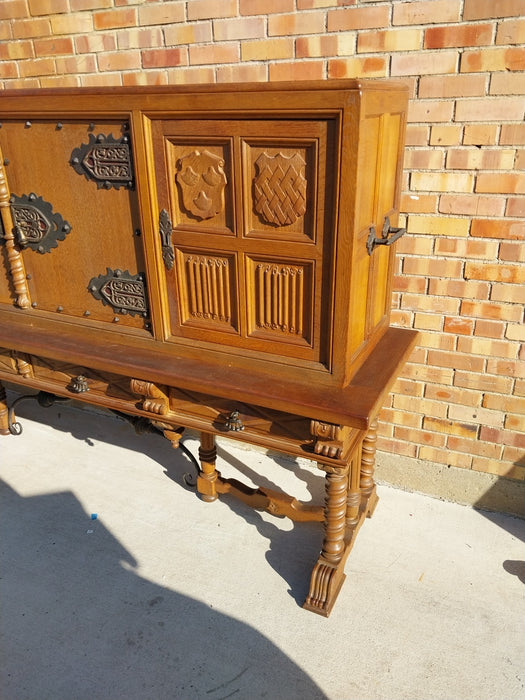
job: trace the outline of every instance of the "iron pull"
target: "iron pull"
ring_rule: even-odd
[[[173,268],[174,260],[174,253],[171,240],[172,232],[172,223],[170,219],[168,211],[166,209],[162,209],[159,216],[159,229],[162,245],[162,254],[163,260],[167,269],[170,270]]]
[[[381,238],[378,238],[374,225],[370,227],[370,231],[366,245],[368,253],[370,256],[377,245],[382,245],[390,246],[397,240],[406,233],[406,228],[396,228],[391,226],[389,217],[385,216],[384,222],[381,234]]]
[[[73,393],[81,394],[79,393],[89,392],[89,387],[88,382],[86,377],[82,375],[79,375],[72,379],[69,388]]]
[[[244,430],[244,425],[237,410],[233,410],[229,415],[226,421],[226,426],[227,430],[232,431],[238,432]]]

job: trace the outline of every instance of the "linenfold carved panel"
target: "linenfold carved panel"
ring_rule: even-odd
[[[308,263],[285,262],[249,259],[249,273],[253,286],[253,306],[251,310],[252,324],[251,333],[264,332],[290,339],[303,340],[310,344],[311,339],[312,281],[312,265]]]
[[[182,318],[183,323],[196,323],[201,326],[206,325],[223,329],[227,327],[235,329],[237,316],[235,298],[232,294],[232,287],[235,277],[235,259],[233,255],[229,256],[177,250],[177,264],[180,283]]]

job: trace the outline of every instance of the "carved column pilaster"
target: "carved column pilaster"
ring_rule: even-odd
[[[362,446],[360,477],[360,486],[362,498],[366,503],[366,513],[368,517],[371,517],[378,501],[374,479],[374,474],[378,421],[374,419],[371,423],[368,431],[363,441]]]
[[[368,431],[363,441],[362,447],[361,466],[361,477],[360,481],[361,491],[364,497],[369,497],[374,489],[374,473],[378,423],[375,418],[371,423]]]
[[[16,296],[15,304],[22,308],[27,308],[31,305],[26,280],[26,275],[21,252],[17,249],[14,234],[14,224],[10,204],[10,194],[6,176],[3,155],[0,148],[0,217],[2,224],[9,268]]]
[[[337,565],[343,555],[345,548],[344,538],[346,527],[346,517],[348,481],[348,468],[327,472],[325,482],[325,536],[321,554],[324,559],[332,564]]]
[[[350,463],[348,490],[347,499],[346,521],[347,527],[354,527],[358,524],[360,516],[361,493],[360,484],[360,451],[359,445]]]

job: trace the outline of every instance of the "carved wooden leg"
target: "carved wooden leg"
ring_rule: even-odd
[[[339,469],[334,469],[327,474],[325,484],[326,495],[325,502],[325,516],[324,527],[325,535],[321,553],[312,573],[309,593],[303,607],[309,610],[325,616],[329,615],[345,578],[344,574],[346,517],[349,467]]]
[[[374,479],[374,471],[377,436],[377,420],[373,420],[363,441],[362,450],[360,474],[361,474],[360,483],[361,491],[363,499],[367,501],[367,516],[371,518],[378,501]]]
[[[209,502],[215,501],[217,497],[216,483],[218,476],[215,465],[216,462],[217,452],[214,435],[202,431],[199,452],[199,457],[201,464],[201,471],[197,479],[197,489],[204,501]]]
[[[360,456],[361,452],[358,445],[355,456],[351,460],[348,484],[346,523],[348,527],[354,527],[358,524],[360,517],[361,494],[360,481]]]
[[[6,392],[1,382],[0,383],[0,434],[4,435],[8,435],[10,433],[9,428],[8,413],[8,409],[6,399]]]

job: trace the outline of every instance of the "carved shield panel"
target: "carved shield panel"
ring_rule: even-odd
[[[292,224],[306,212],[306,189],[307,183],[304,172],[306,164],[301,155],[297,153],[287,157],[280,152],[273,157],[263,152],[255,162],[257,172],[254,182],[254,207],[258,214],[268,223],[280,226]]]
[[[176,181],[179,186],[183,201],[184,208],[199,220],[208,219],[223,211],[224,207],[224,189],[227,183],[227,179],[224,170],[224,160],[206,150],[202,152],[196,150],[179,160],[178,164],[179,170],[176,176]]]

